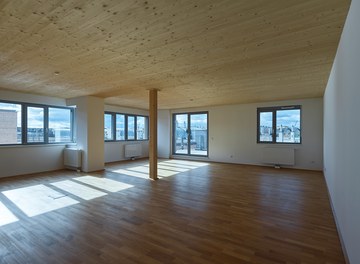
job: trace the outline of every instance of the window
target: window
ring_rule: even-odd
[[[22,117],[21,112],[22,114],[21,108],[22,110],[21,104],[9,103],[4,103],[0,102],[0,144],[22,144]]]
[[[71,108],[47,106],[48,105],[35,105],[26,103],[10,102],[0,102],[0,145],[9,144],[37,144],[58,143],[73,142],[73,120],[74,110]]]
[[[116,114],[116,140],[125,140],[125,115],[121,114]]]
[[[187,155],[208,156],[208,113],[207,112],[203,113],[189,113],[173,114],[173,154]]]
[[[148,116],[132,115],[123,114],[119,113],[105,112],[104,116],[105,124],[104,138],[108,141],[139,140],[148,140]]]
[[[44,120],[45,122],[44,113],[44,108],[42,107],[29,107],[28,105],[27,110],[27,118],[26,122],[27,126],[27,131],[26,135],[27,143],[41,143],[45,142],[45,125]]]
[[[135,116],[127,116],[127,140],[135,140]]]
[[[113,115],[111,114],[105,114],[104,117],[104,123],[105,127],[104,132],[104,139],[107,140],[112,140],[114,139],[113,132]]]
[[[258,123],[257,130],[257,143],[276,143],[297,144],[301,143],[301,106],[283,106],[281,107],[258,108],[257,123]]]
[[[137,140],[144,140],[148,138],[148,134],[147,136],[148,130],[148,125],[146,121],[147,121],[146,117],[142,116],[137,116],[136,121],[136,128]]]
[[[48,137],[48,142],[50,143],[71,142],[72,140],[72,111],[71,109],[61,108],[57,108],[49,107],[49,111],[48,118],[49,122]]]

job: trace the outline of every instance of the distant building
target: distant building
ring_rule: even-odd
[[[0,112],[0,144],[16,144],[17,142],[17,112],[14,110],[7,110],[1,109]]]
[[[198,150],[206,151],[207,149],[207,131],[206,129],[196,128],[194,129],[192,129],[192,138],[191,142],[192,146],[194,144],[195,149]]]

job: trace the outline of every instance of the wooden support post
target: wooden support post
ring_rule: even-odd
[[[153,89],[149,91],[149,126],[150,130],[149,145],[149,176],[152,180],[156,180],[157,178],[157,90]]]

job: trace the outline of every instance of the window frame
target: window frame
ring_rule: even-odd
[[[51,142],[47,144],[61,144],[72,143],[76,142],[75,139],[75,112],[76,108],[72,107],[55,106],[49,105],[47,108],[46,115],[47,113],[47,132],[46,132],[48,135],[49,129],[49,108],[54,108],[70,110],[70,135],[71,141],[55,142]],[[47,135],[47,140],[48,140],[48,136]]]
[[[145,117],[145,123],[144,123],[146,131],[147,131],[146,134],[147,138],[145,139],[137,139],[137,141],[148,141],[150,136],[149,120],[149,116],[143,115],[136,115],[139,117]]]
[[[115,127],[114,125],[115,132],[115,136],[113,141],[126,141],[126,130],[127,126],[126,128],[127,124],[126,119],[126,114],[120,113],[113,113],[115,118]],[[118,119],[116,119],[118,115],[122,115],[124,119],[124,134],[123,139],[118,139],[116,135],[116,120]]]
[[[24,137],[27,137],[24,134],[25,130],[24,129],[24,107],[23,103],[14,101],[4,100],[0,100],[0,103],[11,104],[15,104],[20,105],[21,111],[21,121],[20,119],[21,127],[21,143],[5,144],[0,144],[0,148],[2,146],[19,146],[24,145]]]
[[[149,140],[149,118],[147,116],[143,115],[136,115],[135,122],[136,141],[144,141]],[[143,117],[145,119],[144,122],[145,131],[147,132],[145,132],[146,138],[144,139],[139,139],[137,138],[138,132],[137,134],[138,130],[137,132],[138,126],[138,117]]]
[[[27,103],[23,105],[25,110],[24,114],[25,118],[24,120],[25,124],[24,123],[25,127],[24,133],[25,132],[24,139],[25,141],[24,142],[28,145],[47,144],[48,144],[48,108],[44,108],[46,107],[44,105],[34,104],[27,104]],[[42,108],[44,112],[43,119],[43,123],[44,137],[43,135],[44,140],[39,142],[28,142],[28,108],[31,108],[29,107],[36,108]]]
[[[109,113],[112,117],[112,130],[114,137],[112,140],[106,140],[104,139],[105,142],[114,142],[135,141],[148,141],[149,139],[149,117],[145,115],[131,114],[122,113],[109,111],[104,111],[104,115]],[[147,139],[137,139],[137,117],[144,117],[145,119],[145,127],[147,131],[146,136],[147,134]],[[125,124],[124,127],[124,139],[118,139],[116,135],[116,116],[118,115],[123,115]],[[128,117],[134,117],[134,139],[128,139]]]
[[[0,103],[17,104],[21,106],[21,143],[11,144],[0,144],[0,146],[6,146],[37,145],[50,145],[63,144],[74,143],[74,132],[75,108],[71,107],[51,105],[23,102],[14,101],[6,100],[0,100]],[[54,142],[50,142],[48,137],[49,133],[49,108],[53,108],[64,109],[70,110],[70,128],[71,132],[70,135],[71,139],[70,141]],[[28,113],[28,107],[43,108],[44,114],[43,128],[44,130],[44,141],[40,142],[28,142],[27,137],[28,121],[27,123]]]
[[[283,144],[297,145],[302,144],[302,109],[301,105],[289,105],[285,106],[265,107],[263,107],[257,108],[257,143],[260,144],[276,144],[285,145]],[[300,141],[298,142],[276,142],[277,117],[277,111],[281,111],[283,110],[300,110]],[[272,141],[261,141],[260,138],[260,114],[266,112],[271,112],[272,114]]]
[[[125,117],[125,124],[126,130],[125,137],[126,141],[137,141],[137,130],[136,125],[137,119],[136,115],[131,114],[127,114]],[[129,117],[133,117],[134,119],[134,137],[133,139],[129,139],[129,134],[128,136],[129,128],[129,123],[128,121]]]
[[[208,158],[209,156],[209,111],[200,111],[198,112],[177,112],[172,114],[172,155],[174,156],[178,155],[180,156],[199,157]],[[207,153],[206,155],[192,154],[190,153],[190,149],[188,149],[188,153],[176,153],[176,138],[174,135],[174,128],[176,131],[176,115],[187,115],[187,122],[188,128],[191,124],[191,115],[195,115],[197,114],[206,114],[207,116]],[[189,128],[190,130],[191,132],[191,128]]]
[[[114,134],[114,131],[116,132],[116,129],[114,130],[114,125],[116,125],[116,124],[115,120],[114,120],[116,116],[114,115],[112,114],[114,113],[109,112],[105,112],[104,115],[104,131],[105,129],[105,115],[110,115],[111,117],[111,130],[113,137],[112,135],[112,139],[105,139],[105,130],[104,133],[104,141],[107,142],[115,141],[116,137],[116,134]]]

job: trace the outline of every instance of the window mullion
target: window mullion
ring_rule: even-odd
[[[126,142],[128,139],[128,115],[126,114],[124,118],[125,118],[125,127],[124,125],[125,129],[124,133],[125,139]]]
[[[189,140],[187,140],[188,155],[190,155],[191,143],[191,123],[190,125],[191,119],[191,115],[189,114],[187,114],[188,116],[187,132],[187,139]]]
[[[272,143],[276,143],[276,139],[277,127],[276,118],[277,120],[276,116],[277,112],[276,110],[273,110],[272,115],[273,113],[273,132]]]
[[[22,114],[22,118],[21,116],[22,120],[21,119],[22,127],[22,144],[27,144],[27,121],[26,123],[27,117],[27,108],[25,104],[21,104]]]
[[[49,132],[49,118],[48,109],[50,108],[46,107],[43,107],[44,111],[44,125],[43,123],[44,131],[44,143],[47,144],[49,143],[49,138],[48,140]]]
[[[134,140],[137,141],[137,115],[135,115],[134,118]]]
[[[75,135],[75,130],[74,132],[75,124],[75,109],[71,109],[71,115],[70,119],[71,125],[70,123],[71,135],[71,142],[76,142],[74,141]]]
[[[114,113],[112,113],[112,133],[113,137],[112,140],[115,141],[116,141],[116,114]]]

